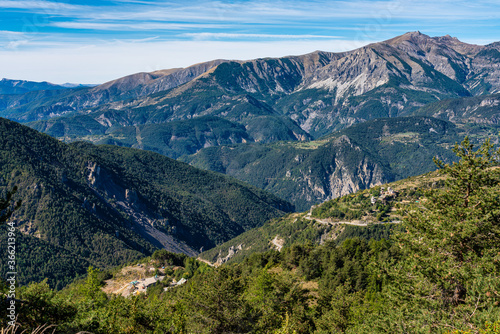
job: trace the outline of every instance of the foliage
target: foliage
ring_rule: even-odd
[[[482,334],[496,334],[500,333],[500,322],[496,321],[498,322],[493,323],[487,322],[484,327],[479,328],[477,332],[477,333]],[[446,334],[472,334],[474,333],[470,330],[453,330]]]
[[[497,164],[500,151],[495,151],[489,141],[484,142],[480,148],[476,150],[467,138],[453,149],[461,161],[451,165],[435,160],[443,173],[448,176],[445,189],[433,190],[427,193],[426,199],[420,206],[412,205],[405,210],[405,231],[396,235],[395,239],[404,254],[404,260],[392,268],[387,269],[392,281],[388,294],[390,300],[398,310],[399,320],[394,320],[390,328],[409,328],[415,332],[425,332],[447,327],[463,329],[478,327],[486,321],[495,321],[500,315],[499,301],[500,246],[500,174],[498,169],[493,167]]]

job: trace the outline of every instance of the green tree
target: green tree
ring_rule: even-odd
[[[244,295],[245,300],[248,302],[252,309],[253,327],[254,332],[259,333],[267,333],[273,329],[286,333],[291,333],[295,331],[303,333],[309,331],[309,325],[306,313],[309,311],[308,302],[307,291],[301,287],[301,282],[287,271],[280,273],[274,272],[271,268],[272,263],[263,268],[259,272],[255,272]]]
[[[193,315],[193,320],[190,325],[195,333],[203,328],[203,332],[215,333],[247,332],[250,325],[248,317],[248,306],[241,297],[245,287],[240,270],[234,267],[225,266],[194,279],[189,284],[186,298],[189,308]]]
[[[97,268],[92,267],[94,266],[89,266],[87,270],[87,277],[84,284],[82,286],[82,290],[83,294],[91,303],[93,308],[97,306],[100,306],[104,304],[107,298],[105,293],[101,289],[102,285],[102,281],[99,277],[99,273],[102,272]]]
[[[362,294],[359,292],[349,293],[350,288],[348,284],[337,286],[335,290],[332,293],[329,310],[324,313],[316,322],[317,329],[315,333],[319,334],[324,333],[345,333],[348,328],[359,322],[359,320],[363,315],[362,310],[364,311],[362,307]]]
[[[466,137],[463,142],[452,149],[461,160],[450,165],[434,159],[446,179],[445,188],[428,192],[425,199],[417,205],[405,207],[404,231],[395,234],[395,241],[402,250],[403,260],[396,264],[389,264],[387,270],[393,282],[386,291],[391,301],[391,312],[387,314],[383,331],[400,332],[437,332],[454,329],[468,329],[483,326],[486,321],[494,321],[500,317],[500,174],[497,165],[500,153],[487,139],[477,151]]]
[[[27,286],[19,288],[18,313],[18,321],[24,330],[31,330],[47,324],[51,325],[55,325],[63,323],[73,318],[77,311],[75,307],[66,301],[57,298],[56,292],[50,289],[46,279],[38,283],[31,283]]]

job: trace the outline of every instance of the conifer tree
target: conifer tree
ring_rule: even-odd
[[[424,200],[405,209],[404,231],[395,235],[395,240],[403,254],[403,260],[388,271],[393,283],[389,285],[387,293],[391,310],[383,328],[392,332],[409,332],[414,333],[443,332],[455,329],[470,329],[481,328],[488,321],[500,319],[500,170],[497,166],[500,153],[487,139],[476,151],[469,139],[465,138],[463,142],[453,149],[461,161],[449,165],[435,158],[435,162],[446,179],[445,189],[434,189],[427,193]]]

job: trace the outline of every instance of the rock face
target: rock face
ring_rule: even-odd
[[[264,145],[251,144],[247,145],[211,147],[182,159],[192,165],[225,173],[272,192],[294,204],[299,211],[307,210],[311,205],[321,203],[327,200],[385,183],[434,170],[433,156],[437,156],[449,162],[454,157],[448,148],[463,138],[453,123],[426,117],[402,117],[400,118],[387,118],[368,121],[335,133],[330,136],[319,140],[302,143],[298,142],[283,142]]]
[[[319,202],[353,193],[359,190],[368,188],[386,183],[393,179],[393,176],[379,164],[373,161],[368,156],[362,157],[354,167],[351,162],[347,162],[348,158],[343,156],[341,151],[352,150],[362,150],[358,147],[353,145],[349,140],[347,136],[342,136],[334,142],[340,152],[338,157],[332,165],[333,174],[326,175],[328,182],[323,188],[324,196],[321,197]]]
[[[275,183],[274,187],[286,185],[285,189],[293,185],[296,190],[287,195],[282,189],[282,196],[285,196],[303,210],[308,208],[311,204],[320,203],[330,199],[345,195],[367,188],[387,182],[393,179],[390,169],[377,162],[367,154],[366,150],[353,142],[346,136],[341,136],[326,143],[312,151],[299,154],[299,158],[288,164],[286,169],[290,172],[279,183]]]

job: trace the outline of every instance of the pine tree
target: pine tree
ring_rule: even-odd
[[[385,330],[416,333],[441,332],[457,329],[473,329],[484,326],[486,321],[494,321],[500,317],[500,170],[497,166],[500,153],[488,140],[476,151],[467,137],[463,142],[453,149],[461,161],[448,165],[435,158],[435,162],[446,179],[445,189],[435,189],[426,194],[426,199],[405,209],[404,231],[395,235],[395,240],[403,253],[403,260],[388,270],[393,283],[388,287],[387,294],[390,298],[391,310],[388,314]]]

